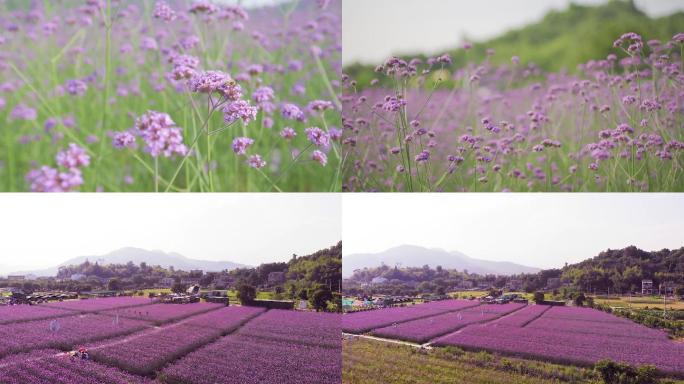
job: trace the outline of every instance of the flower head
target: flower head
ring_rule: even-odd
[[[305,117],[304,114],[298,106],[288,103],[286,103],[281,106],[281,113],[283,117],[287,119],[300,121],[304,121]]]
[[[327,163],[327,155],[321,151],[319,150],[314,150],[311,155],[311,159],[320,163],[322,165],[320,166],[325,166]]]
[[[26,178],[30,185],[30,190],[33,192],[68,192],[73,190],[83,184],[83,180],[82,175],[79,169],[71,169],[66,172],[61,172],[54,168],[43,166],[37,169],[33,169],[27,173]]]
[[[254,140],[250,138],[246,137],[238,137],[233,140],[232,144],[232,148],[235,153],[239,155],[245,155],[246,153],[247,148],[254,143]]]
[[[281,137],[282,137],[288,140],[293,138],[296,136],[296,132],[293,128],[289,127],[285,127],[280,133]]]
[[[224,121],[229,124],[233,123],[239,119],[242,119],[244,123],[248,123],[253,120],[256,119],[256,115],[258,111],[256,107],[250,105],[248,101],[244,100],[238,100],[232,102],[228,104],[223,108],[224,116]]]
[[[254,154],[249,157],[248,162],[249,166],[256,169],[263,168],[266,164],[266,163],[261,157],[259,154]]]
[[[112,144],[115,148],[119,149],[128,148],[134,148],[136,145],[136,139],[134,135],[129,132],[125,131],[123,132],[118,132],[114,133],[112,140]]]
[[[184,156],[187,152],[187,148],[183,143],[182,131],[175,123],[168,114],[155,111],[148,111],[136,120],[136,128],[146,144],[146,151],[150,153],[153,157],[157,157],[161,155],[165,157],[170,157],[176,154]]]
[[[74,143],[70,143],[67,149],[62,151],[57,154],[56,158],[57,164],[65,168],[70,169],[77,169],[83,167],[88,166],[90,162],[90,157],[84,148],[80,147]]]
[[[308,140],[315,145],[319,147],[328,148],[330,145],[330,136],[328,133],[317,127],[312,127],[304,129],[307,135]]]
[[[66,82],[65,87],[66,91],[71,95],[76,95],[80,96],[84,94],[87,91],[88,87],[86,83],[80,80],[70,80]]]

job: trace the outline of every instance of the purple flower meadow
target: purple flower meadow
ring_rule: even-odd
[[[3,54],[0,63],[0,114],[4,114],[8,133],[0,136],[0,147],[6,148],[0,158],[0,191],[68,192],[73,191],[157,191],[161,192],[252,191],[340,191],[341,142],[335,139],[323,153],[310,146],[303,129],[316,125],[325,129],[341,126],[340,80],[341,76],[341,0],[328,0],[323,6],[316,0],[302,0],[287,13],[277,4],[249,6],[212,1],[178,0],[156,0],[148,2],[90,1],[47,7],[42,2],[30,2],[19,8],[3,2],[0,7],[3,29],[0,38]],[[234,139],[247,137],[253,140],[246,153],[232,147]],[[84,150],[77,160],[72,145]],[[51,163],[60,151],[59,164]],[[80,166],[70,166],[74,159]]]
[[[343,191],[684,191],[682,117],[684,96],[677,86],[684,78],[681,57],[681,34],[676,35],[668,42],[645,44],[637,33],[625,33],[614,42],[616,54],[579,65],[577,74],[545,73],[533,64],[523,64],[526,58],[514,56],[507,65],[495,66],[488,60],[457,65],[447,56],[409,60],[391,58],[376,68],[376,76],[367,88],[360,88],[354,79],[343,75],[343,147],[349,161],[343,173]]]

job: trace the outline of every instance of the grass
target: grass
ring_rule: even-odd
[[[644,309],[647,307],[650,309],[658,308],[662,309],[664,307],[664,303],[662,297],[648,296],[650,297],[634,297],[622,296],[618,298],[613,297],[607,298],[601,298],[600,296],[594,298],[595,302],[613,307],[630,307],[640,309]],[[667,309],[680,310],[684,310],[684,301],[675,299],[671,300],[668,299],[665,303]]]
[[[486,353],[466,352],[456,348],[438,348],[431,351],[418,349],[409,346],[397,345],[374,341],[358,339],[351,341],[346,339],[343,343],[343,371],[342,382],[347,384],[364,383],[457,383],[487,384],[502,383],[555,383],[559,382],[578,383],[583,382],[590,377],[590,372],[584,369],[530,361],[519,359],[502,358]],[[528,371],[527,375],[515,372],[517,366]]]
[[[456,383],[479,384],[512,383],[532,384],[553,383],[600,383],[596,373],[590,369],[501,356],[484,352],[468,352],[454,347],[423,350],[412,347],[361,339],[343,340],[343,360],[342,383],[349,384],[371,384],[390,383],[399,384],[432,383]],[[661,380],[660,383],[684,384],[684,381]]]

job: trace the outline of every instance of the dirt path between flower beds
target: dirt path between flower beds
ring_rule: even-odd
[[[394,344],[409,346],[414,348],[423,349],[432,349],[432,347],[425,344],[421,344],[404,341],[400,340],[385,338],[374,336],[368,335],[347,333],[343,332],[342,335],[347,338],[353,339],[354,338],[359,338],[378,341]]]

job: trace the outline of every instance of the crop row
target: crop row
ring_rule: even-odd
[[[103,312],[105,314],[113,316],[150,321],[158,325],[183,319],[193,315],[211,311],[223,307],[223,304],[211,303],[194,303],[190,304],[155,304],[142,307],[136,307],[119,309]]]
[[[336,384],[341,382],[341,348],[324,348],[301,344],[241,336],[225,336],[218,341],[191,353],[170,366],[163,369],[162,373],[169,383],[178,384],[255,384],[260,383]]]
[[[486,322],[522,308],[525,304],[506,304],[502,305],[490,305],[467,309],[460,311],[443,314],[397,324],[373,330],[373,334],[379,336],[423,343],[442,335],[453,332],[471,324]]]
[[[596,323],[600,322],[605,323],[613,323],[634,324],[630,320],[618,317],[605,312],[583,307],[574,307],[556,306],[551,308],[548,312],[544,314],[544,318],[564,319],[582,321],[588,321]]]
[[[6,325],[0,327],[0,356],[29,350],[46,348],[71,349],[74,345],[118,336],[131,333],[149,326],[148,322],[139,320],[127,319],[118,319],[107,316],[91,314],[85,314],[53,319],[40,320]]]
[[[56,383],[63,384],[147,384],[153,381],[143,378],[128,374],[115,368],[89,361],[74,359],[63,355],[17,364],[9,365],[0,369],[0,382],[4,384],[52,384]]]
[[[342,316],[342,328],[344,332],[357,333],[364,333],[376,328],[379,328],[397,323],[413,320],[472,307],[479,305],[478,302],[463,300],[444,300],[430,303],[404,307],[382,309],[346,314]]]
[[[192,317],[182,323],[170,325],[162,328],[147,330],[120,340],[113,340],[109,343],[96,344],[91,350],[92,355],[95,360],[141,375],[150,375],[165,365],[195,349],[217,339],[221,336],[235,329],[264,310],[260,308],[240,307],[229,307]]]
[[[529,305],[522,309],[506,316],[505,316],[495,322],[497,326],[524,327],[544,314],[553,307],[542,305]]]
[[[152,300],[145,298],[124,296],[126,297],[118,297],[91,299],[79,300],[73,300],[61,302],[52,302],[38,305],[41,306],[71,310],[84,313],[101,311],[115,309],[127,308],[147,305],[152,304]]]
[[[248,323],[238,331],[238,335],[262,339],[273,340],[324,347],[335,348],[341,348],[341,340],[340,315],[327,313],[314,313],[277,310],[272,310]]]
[[[36,320],[73,315],[73,312],[56,308],[51,308],[29,305],[13,305],[11,306],[0,306],[0,324],[5,324],[24,321]]]

